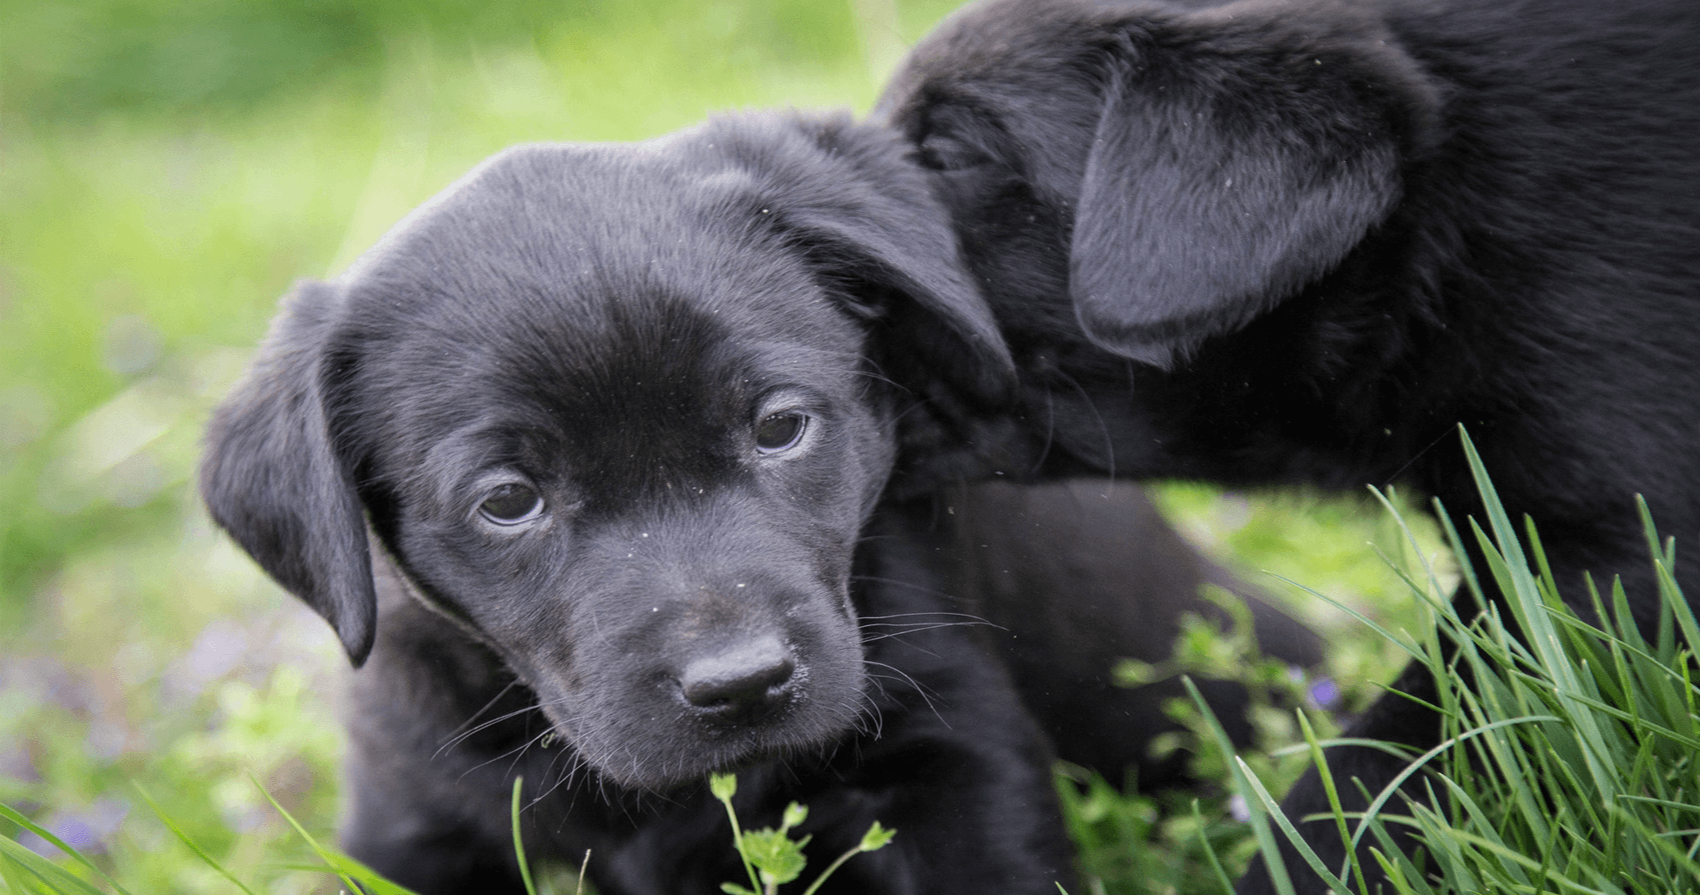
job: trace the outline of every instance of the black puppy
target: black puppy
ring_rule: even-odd
[[[247,379],[216,412],[201,480],[212,514],[266,570],[330,621],[356,665],[344,846],[388,877],[428,893],[518,891],[506,806],[514,777],[525,777],[527,853],[574,863],[588,849],[592,882],[604,893],[707,893],[741,877],[727,821],[702,784],[707,773],[738,768],[744,823],[773,825],[787,800],[807,802],[814,868],[853,845],[875,819],[899,831],[891,846],[848,863],[828,888],[850,893],[1047,893],[1070,875],[1045,742],[998,667],[952,619],[939,564],[916,547],[926,514],[877,504],[898,456],[899,427],[925,442],[927,411],[912,395],[949,394],[970,404],[998,399],[1012,370],[987,308],[958,272],[950,230],[894,134],[845,120],[734,117],[641,145],[520,147],[495,157],[408,218],[335,284],[305,283],[289,300]]]
[[[1645,494],[1663,533],[1691,545],[1700,523],[1700,174],[1700,10],[1687,0],[1496,2],[1247,1],[1225,5],[1088,0],[995,0],[965,8],[920,44],[892,82],[875,116],[905,133],[953,216],[971,269],[983,287],[1021,369],[1029,435],[1025,473],[1114,469],[1119,475],[1200,477],[1235,483],[1306,481],[1345,488],[1404,479],[1461,514],[1479,509],[1456,432],[1466,425],[1511,513],[1533,517],[1566,600],[1586,609],[1585,572],[1602,584],[1620,576],[1643,625],[1654,605],[1650,566],[1633,498]],[[1435,716],[1392,696],[1365,715],[1353,733],[1425,747],[1438,738]],[[1401,764],[1379,751],[1340,750],[1329,758],[1348,797],[1353,776],[1379,791]],[[1327,808],[1315,778],[1302,781],[1285,803],[1293,818]],[[1305,830],[1332,867],[1344,857],[1339,838],[1328,822]],[[1421,698],[1434,690],[1418,670],[1396,684]],[[1687,592],[1700,595],[1700,565],[1677,567]],[[1242,887],[1262,891],[1270,882],[1259,867]]]
[[[1065,760],[1099,771],[1110,781],[1123,781],[1130,770],[1140,792],[1193,784],[1184,753],[1154,754],[1150,748],[1160,734],[1181,729],[1165,710],[1166,701],[1187,698],[1178,677],[1127,688],[1116,683],[1115,667],[1123,658],[1158,664],[1171,658],[1183,616],[1189,613],[1226,627],[1234,619],[1200,592],[1206,585],[1219,588],[1244,604],[1259,654],[1298,668],[1318,667],[1324,657],[1320,637],[1271,603],[1267,594],[1199,552],[1170,526],[1138,485],[1100,479],[1077,479],[1064,482],[1021,485],[996,481],[939,492],[936,534],[950,592],[964,610],[995,623],[975,630],[1004,661],[1023,700]],[[1244,746],[1253,742],[1245,688],[1234,682],[1200,679],[1196,683],[1233,740]]]

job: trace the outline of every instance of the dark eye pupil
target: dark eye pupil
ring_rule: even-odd
[[[807,419],[804,415],[793,412],[774,413],[765,418],[758,424],[756,432],[756,444],[758,449],[764,452],[775,452],[787,449],[795,445],[800,439],[805,429]]]
[[[480,506],[480,511],[487,519],[500,524],[513,524],[531,518],[541,511],[542,499],[536,491],[524,484],[507,484],[497,487]]]

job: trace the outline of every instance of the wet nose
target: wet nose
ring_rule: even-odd
[[[739,714],[771,708],[781,702],[787,694],[795,669],[795,663],[786,647],[776,637],[764,636],[745,640],[691,660],[685,666],[679,679],[684,698],[693,706],[719,713]]]

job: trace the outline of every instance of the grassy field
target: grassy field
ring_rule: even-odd
[[[321,837],[334,825],[338,741],[334,681],[341,661],[328,628],[265,579],[204,520],[190,483],[205,412],[232,381],[292,279],[336,274],[400,216],[488,154],[522,140],[636,140],[687,125],[721,109],[781,106],[866,108],[901,50],[949,9],[951,0],[699,0],[463,3],[84,0],[74,5],[0,1],[0,507],[0,799],[92,855],[133,892],[225,892],[230,885],[196,860],[149,808],[146,797],[257,892],[335,891],[323,876],[285,869],[308,851],[259,790],[261,785]],[[1372,545],[1399,544],[1378,508],[1286,495],[1228,495],[1176,484],[1160,496],[1190,536],[1278,592],[1298,595],[1281,576],[1360,606],[1407,607],[1411,601]],[[1128,862],[1169,859],[1164,851],[1135,854],[1151,823],[1150,806],[1092,791],[1074,817],[1110,892],[1162,891],[1161,877]],[[1341,650],[1339,679],[1385,679],[1391,650],[1364,636],[1365,647]],[[1333,637],[1355,626],[1317,600],[1296,603]],[[35,841],[2,820],[0,834]]]

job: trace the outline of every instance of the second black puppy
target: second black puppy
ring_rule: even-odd
[[[1256,0],[1226,4],[1124,0],[993,0],[966,8],[918,46],[883,98],[880,114],[907,135],[956,221],[966,255],[1023,370],[1033,463],[1051,472],[1110,468],[1123,475],[1200,477],[1230,482],[1411,483],[1460,515],[1480,506],[1456,433],[1465,424],[1512,516],[1532,516],[1565,599],[1590,612],[1584,572],[1604,587],[1619,576],[1644,627],[1657,595],[1634,495],[1645,494],[1662,533],[1691,548],[1700,524],[1700,98],[1700,6],[1686,0],[1451,2]],[[1386,697],[1361,719],[1355,734],[1427,748],[1439,738],[1437,717],[1404,698]],[[1404,764],[1375,749],[1340,749],[1329,759],[1349,802],[1356,777],[1378,792]],[[1313,776],[1287,798],[1291,817],[1328,810],[1325,792]],[[1341,867],[1342,847],[1331,820],[1307,828],[1330,867]],[[1397,688],[1432,699],[1432,682],[1417,668]],[[1700,598],[1700,563],[1677,565],[1686,593]],[[1270,885],[1258,871],[1247,888]]]
[[[1171,661],[1187,614],[1225,628],[1235,623],[1231,613],[1206,597],[1212,587],[1242,604],[1258,655],[1297,669],[1316,669],[1323,662],[1323,639],[1280,609],[1268,594],[1202,554],[1170,526],[1141,487],[1133,483],[1091,478],[1039,484],[985,483],[938,493],[938,551],[952,593],[963,610],[995,623],[975,630],[1005,662],[1019,693],[1064,760],[1099,771],[1112,782],[1131,778],[1142,793],[1195,783],[1185,752],[1152,752],[1161,735],[1183,729],[1165,708],[1168,701],[1188,698],[1179,676],[1132,687],[1117,685],[1116,666],[1126,658],[1153,664]],[[1215,715],[1237,745],[1254,743],[1246,688],[1230,681],[1194,678]]]
[[[1048,749],[997,665],[975,648],[964,627],[940,623],[942,583],[914,547],[916,519],[880,502],[905,432],[925,441],[927,411],[910,395],[947,392],[968,403],[998,397],[1011,367],[986,308],[957,272],[949,228],[887,131],[840,122],[747,116],[634,146],[530,146],[500,154],[415,213],[335,284],[305,283],[289,301],[248,377],[214,417],[202,484],[212,514],[265,569],[329,620],[357,665],[344,846],[387,876],[426,893],[520,891],[508,830],[511,781],[525,776],[527,852],[573,863],[588,849],[592,882],[607,895],[710,893],[741,877],[725,816],[701,782],[710,771],[741,770],[740,811],[749,825],[774,824],[788,799],[807,802],[814,868],[855,844],[874,819],[899,831],[891,846],[847,863],[828,889],[848,893],[1049,893],[1068,878],[1068,850],[1050,781]]]

